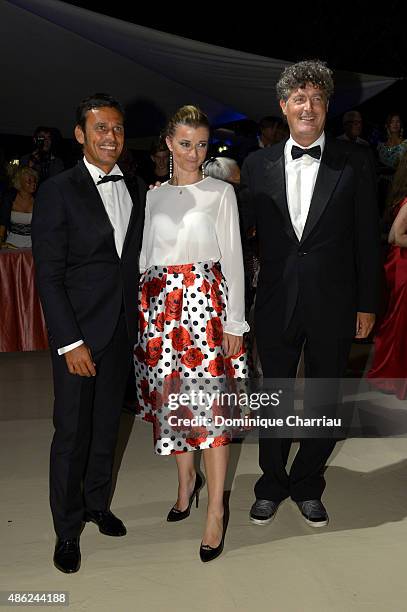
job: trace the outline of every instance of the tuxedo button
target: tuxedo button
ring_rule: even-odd
[[[303,251],[299,251],[298,254],[298,256],[302,257],[308,254],[306,253],[308,252]]]

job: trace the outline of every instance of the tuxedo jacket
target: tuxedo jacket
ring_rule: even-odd
[[[378,304],[380,247],[378,211],[374,170],[370,158],[362,147],[327,137],[303,234],[299,241],[292,225],[287,202],[284,152],[285,142],[255,152],[246,159],[242,169],[242,196],[247,226],[256,225],[260,256],[260,270],[256,300],[256,322],[263,328],[259,331],[279,336],[287,327],[298,303],[305,332],[322,337],[349,337],[355,334],[356,312],[375,313]]]
[[[40,187],[35,203],[32,222],[32,240],[37,282],[51,344],[55,350],[81,339],[95,352],[104,348],[112,338],[121,311],[124,306],[130,343],[134,344],[137,340],[138,320],[138,309],[137,302],[139,271],[138,259],[143,227],[145,196],[145,188],[142,182],[126,183],[133,205],[121,258],[116,252],[113,228],[93,179],[81,160],[77,166],[45,181]]]

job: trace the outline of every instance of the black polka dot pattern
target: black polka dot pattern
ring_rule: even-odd
[[[247,370],[247,357],[245,351],[231,359],[223,359],[222,339],[218,332],[226,323],[227,288],[219,267],[206,263],[178,266],[176,272],[170,267],[153,266],[143,275],[139,293],[139,305],[143,312],[139,343],[135,348],[134,357],[137,392],[137,414],[153,424],[155,453],[165,455],[219,446],[230,442],[231,433],[227,426],[214,423],[215,415],[237,418],[236,406],[233,408],[211,404],[208,398],[224,391],[230,393],[240,378],[244,380]],[[180,406],[179,393],[188,393],[188,402]],[[180,420],[178,424],[173,422],[173,417]],[[175,405],[169,406],[170,397]],[[214,284],[216,292],[210,291]],[[223,308],[219,313],[219,302]],[[194,419],[202,420],[194,424]]]

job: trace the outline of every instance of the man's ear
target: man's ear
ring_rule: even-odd
[[[288,114],[286,112],[286,103],[285,101],[281,99],[279,102],[280,106],[281,109],[284,115]]]
[[[75,137],[78,143],[82,145],[85,143],[85,137],[84,133],[82,129],[79,125],[76,125],[74,132]]]

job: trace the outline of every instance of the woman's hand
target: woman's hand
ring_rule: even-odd
[[[155,184],[150,184],[149,186],[149,190],[152,190],[161,186],[161,182],[157,181],[156,180]]]
[[[229,358],[236,354],[241,350],[243,343],[243,337],[234,335],[227,333],[223,333],[223,343],[224,357]]]

